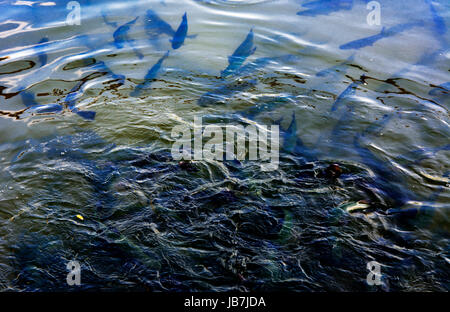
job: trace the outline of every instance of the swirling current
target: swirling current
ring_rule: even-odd
[[[87,291],[94,290],[183,291],[449,291],[450,239],[449,42],[450,4],[443,0],[374,1],[356,0],[238,0],[28,1],[0,0],[0,239],[0,291]],[[259,159],[174,159],[175,127],[193,128],[195,118],[201,118],[204,126],[253,126],[268,135],[279,127],[279,160],[275,170],[264,170]],[[72,260],[80,264],[81,284],[75,287],[67,284],[68,265]],[[378,263],[381,274],[378,283],[368,281],[369,263]]]

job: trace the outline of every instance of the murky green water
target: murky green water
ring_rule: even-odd
[[[67,25],[68,10],[66,1],[0,1],[0,257],[0,289],[7,291],[138,290],[167,291],[283,290],[298,291],[449,291],[449,202],[449,28],[450,7],[446,1],[381,1],[381,25],[367,25],[367,1],[191,1],[79,1],[81,12],[80,25]],[[191,126],[195,116],[203,118],[203,125],[279,125],[282,133],[279,170],[262,172],[259,161],[195,161],[180,164],[171,157],[172,129],[178,125]],[[253,30],[252,52],[227,77],[221,77],[231,55]],[[78,261],[81,266],[81,286],[69,286],[66,281],[68,261]],[[370,260],[381,264],[381,285],[369,286],[366,280]],[[175,49],[172,40],[186,11],[188,28],[183,44]],[[343,172],[337,179],[329,177],[327,169],[335,162]],[[373,42],[353,43],[361,47],[346,49],[345,43],[372,36]],[[162,65],[153,75],[148,71],[160,60]]]

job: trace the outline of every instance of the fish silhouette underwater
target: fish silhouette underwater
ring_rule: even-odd
[[[92,111],[88,111],[80,110],[76,105],[77,100],[84,94],[84,89],[86,82],[99,76],[109,74],[113,78],[112,82],[116,82],[116,85],[120,85],[124,83],[125,76],[117,75],[110,70],[103,61],[98,61],[93,60],[93,65],[86,59],[81,59],[81,63],[85,63],[93,69],[98,70],[98,71],[78,81],[72,89],[68,93],[62,103],[42,104],[37,103],[35,99],[34,94],[26,90],[21,91],[20,94],[23,104],[28,107],[19,113],[21,114],[53,114],[63,112],[65,108],[87,120],[94,120],[96,113]]]
[[[56,103],[48,104],[39,104],[35,101],[35,97],[32,93],[25,91],[21,91],[21,95],[23,103],[28,107],[21,111],[20,115],[24,117],[29,114],[33,115],[48,114],[52,114],[61,113],[65,108],[61,105]],[[95,112],[89,111],[83,111],[73,106],[68,107],[68,109],[87,120],[94,120],[95,116]]]
[[[425,24],[421,21],[422,22],[414,22],[397,25],[387,29],[384,26],[380,33],[375,35],[360,39],[349,42],[340,46],[339,48],[344,50],[349,49],[360,49],[365,47],[372,46],[377,42],[382,39],[394,36],[400,33],[410,29],[414,27],[419,27]]]
[[[135,24],[139,17],[136,17],[135,19],[122,25],[119,27],[117,29],[113,34],[114,40],[114,45],[115,45],[117,49],[122,49],[125,45],[126,44],[130,45],[137,56],[141,59],[143,58],[143,54],[135,47],[135,41],[129,37],[128,33],[129,33],[131,26]]]
[[[302,16],[308,16],[313,17],[321,15],[326,15],[343,10],[351,10],[353,6],[353,0],[320,0],[316,1],[308,2],[301,5],[307,9],[297,12],[297,15]]]
[[[355,58],[355,54],[351,54],[346,60],[342,62],[337,65],[327,68],[316,73],[316,77],[324,77],[334,75],[336,75],[341,72],[345,73],[345,69],[350,65],[351,65]]]
[[[136,86],[134,90],[130,93],[131,96],[136,97],[140,96],[141,92],[145,89],[149,88],[153,81],[157,76],[160,70],[165,59],[167,59],[169,55],[169,51],[167,51],[149,70],[145,76],[144,78],[144,82],[141,83]]]
[[[253,29],[250,29],[249,33],[241,44],[237,48],[232,55],[228,57],[228,65],[221,73],[221,77],[225,77],[232,74],[242,66],[245,61],[250,55],[254,54],[256,47],[254,47],[254,36]]]
[[[222,83],[211,91],[205,93],[197,100],[197,104],[204,107],[210,105],[225,104],[230,97],[237,93],[246,91],[257,85],[257,79],[252,79],[250,80],[245,80],[241,81],[237,80],[235,81]]]
[[[437,37],[441,37],[445,35],[447,31],[447,29],[444,18],[440,15],[439,14],[434,5],[432,0],[425,0],[425,1],[429,6],[430,11],[433,22],[433,31]]]
[[[172,45],[173,50],[180,48],[184,43],[186,38],[194,38],[198,35],[187,35],[188,31],[188,25],[187,14],[186,11],[182,17],[182,20],[178,28],[175,32],[172,39],[170,40]]]
[[[159,48],[159,45],[158,41],[162,35],[166,35],[172,38],[175,34],[175,30],[154,11],[152,10],[147,10],[146,14],[145,25],[145,30],[148,37],[150,41],[155,47]]]
[[[436,87],[429,91],[429,95],[437,97],[444,97],[444,96],[448,97],[450,94],[450,82],[446,82]]]

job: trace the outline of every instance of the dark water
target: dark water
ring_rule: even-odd
[[[256,1],[83,1],[79,1],[81,12],[80,25],[67,25],[67,1],[0,1],[0,259],[0,289],[4,291],[147,290],[156,291],[449,291],[450,254],[449,129],[449,4],[445,1],[381,1],[381,25],[367,25],[367,1]],[[171,156],[172,129],[179,124],[191,127],[195,116],[203,117],[203,125],[280,125],[280,165],[275,171],[262,171],[259,161],[221,161],[201,160],[180,163]],[[77,260],[81,266],[81,286],[69,286],[66,281],[68,262]],[[369,285],[366,280],[370,260],[381,264],[381,285]],[[327,167],[338,164],[341,174],[333,179]],[[189,30],[183,35],[180,25],[185,11]]]

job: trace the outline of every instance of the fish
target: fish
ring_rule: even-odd
[[[60,105],[55,103],[52,104],[36,105],[35,105],[28,108],[26,110],[27,113],[36,114],[41,114],[58,113],[62,111],[63,109],[64,108]]]
[[[267,57],[263,57],[265,58],[259,58],[242,66],[226,75],[233,76],[247,76],[251,75],[267,66],[268,65],[273,61],[273,58]]]
[[[299,58],[297,56],[290,54],[278,56],[272,57],[266,57],[258,58],[250,62],[248,62],[237,69],[229,73],[229,77],[240,76],[240,77],[254,75],[256,72],[261,70],[267,66],[272,63],[290,61],[295,61]]]
[[[436,96],[442,96],[447,95],[447,97],[450,93],[450,82],[446,82],[436,87],[429,91],[429,95]]]
[[[252,28],[242,43],[238,47],[231,56],[228,57],[228,65],[221,73],[221,77],[223,78],[232,74],[238,69],[240,68],[245,61],[250,55],[254,54],[256,47],[254,47],[254,37],[253,28]]]
[[[294,220],[292,212],[291,212],[287,209],[283,209],[284,217],[282,226],[278,234],[278,242],[282,244],[285,244],[291,237],[292,230],[294,229]]]
[[[81,117],[88,120],[94,120],[95,118],[96,112],[92,111],[82,111],[78,109],[75,105],[78,97],[83,94],[82,90],[82,86],[84,85],[87,80],[82,80],[73,87],[69,92],[64,101],[65,106],[72,112],[75,113]]]
[[[188,29],[187,13],[185,12],[182,18],[182,21],[173,36],[173,39],[170,40],[172,44],[172,47],[174,50],[179,48],[183,45],[186,38],[186,37],[190,38],[194,38],[198,35],[193,35],[189,36],[187,35]]]
[[[302,16],[309,16],[314,17],[320,15],[328,15],[335,12],[343,10],[351,10],[353,6],[353,0],[320,0],[318,1],[314,1],[303,4],[302,3],[302,7],[307,8],[307,10],[300,11],[295,14]]]
[[[406,153],[395,157],[395,161],[397,162],[401,161],[411,163],[416,163],[416,164],[425,159],[427,159],[435,156],[437,152],[444,151],[450,151],[450,144],[447,144],[442,146],[429,148],[421,148],[416,150],[410,151]]]
[[[443,49],[439,49],[439,50],[428,52],[430,51],[426,51],[419,59],[419,60],[412,65],[413,66],[409,65],[393,74],[390,78],[384,81],[393,81],[399,77],[403,76],[414,68],[414,66],[426,66],[434,63],[439,56],[447,50]],[[369,126],[360,134],[364,137],[376,133],[380,133],[383,129],[395,115],[394,113],[389,113],[391,114],[386,114],[378,121]],[[375,92],[380,93],[385,91],[386,86],[387,82],[376,89]],[[438,88],[431,90],[433,94],[429,95],[437,94],[438,90],[443,90]],[[392,86],[392,83],[389,83],[388,86]],[[442,85],[445,89],[446,84]],[[419,106],[417,109],[421,109]]]
[[[117,28],[118,26],[119,25],[115,22],[110,22],[107,17],[105,12],[102,8],[101,13],[103,20],[105,23],[106,24],[112,27],[113,28]]]
[[[362,76],[361,80],[355,81],[350,84],[337,98],[333,104],[331,108],[332,113],[333,112],[337,110],[344,100],[345,99],[355,95],[356,93],[357,87],[363,83],[364,76]]]
[[[425,0],[425,1],[429,6],[429,7],[432,17],[434,25],[433,30],[435,34],[439,37],[440,37],[446,34],[447,30],[447,28],[444,20],[442,16],[439,15],[432,2],[432,0]]]
[[[346,110],[342,112],[341,116],[338,121],[336,125],[331,132],[328,138],[325,132],[322,133],[316,141],[315,146],[320,146],[326,141],[335,141],[340,139],[340,133],[343,129],[347,127],[354,115],[353,109],[353,105],[347,105]],[[317,73],[316,76],[320,77],[324,77],[328,75],[332,75],[332,77],[339,78],[346,73],[350,65],[353,61],[356,54],[357,53],[353,53],[344,61],[339,64],[329,68],[327,68]],[[332,112],[336,111],[340,107],[342,103],[344,103],[346,98],[353,96],[356,92],[358,86],[365,83],[366,75],[361,75],[360,79],[352,82],[342,93],[338,95],[335,101],[334,101],[330,110]],[[313,89],[307,93],[308,95],[312,94],[314,89]]]
[[[257,84],[257,79],[251,79],[253,80],[235,81],[221,85],[215,88],[211,91],[205,93],[198,99],[197,104],[204,107],[210,105],[223,103],[236,93],[245,91],[253,87]]]
[[[28,107],[29,107],[40,105],[36,102],[34,94],[30,92],[28,92],[24,90],[25,91],[20,92],[20,93],[22,100],[23,104]]]
[[[125,83],[125,76],[116,74],[102,61],[97,61],[94,59],[81,59],[82,62],[87,63],[87,61],[94,61],[92,68],[98,70],[98,71],[91,74],[85,77],[78,82],[69,92],[65,100],[66,105],[70,108],[74,106],[76,101],[83,93],[82,87],[83,87],[85,83],[89,80],[94,79],[100,76],[104,76],[105,74],[109,74],[114,79],[110,82],[117,82],[118,87],[119,86]]]
[[[431,217],[436,208],[434,204],[438,199],[443,192],[448,188],[448,184],[445,185],[442,185],[437,188],[437,190],[432,193],[425,201],[419,202],[415,201],[411,201],[407,202],[404,206],[391,208],[385,212],[389,215],[395,215],[397,214],[401,216],[416,216],[419,212],[424,211],[431,211]],[[450,172],[446,172],[442,177],[437,178],[443,181],[449,180]]]
[[[119,49],[123,48],[125,42],[129,41],[128,35],[127,33],[129,32],[131,25],[132,25],[136,22],[139,17],[136,17],[135,19],[117,28],[117,30],[113,33],[114,41],[115,46]]]
[[[353,62],[355,55],[356,54],[352,54],[352,55],[342,62],[337,65],[331,67],[318,72],[316,74],[317,77],[323,77],[331,75],[336,75],[336,73],[343,71],[343,68],[345,68]]]
[[[93,64],[91,68],[98,69],[98,71],[84,78],[75,85],[68,93],[64,101],[64,105],[71,111],[88,120],[94,120],[96,113],[92,111],[82,111],[75,107],[77,99],[83,94],[82,88],[87,81],[96,77],[99,75],[110,74],[114,80],[112,81],[117,81],[117,85],[123,85],[126,76],[114,74],[102,60]],[[33,94],[23,90],[20,94],[23,102],[25,106],[30,108],[26,111],[38,114],[41,113],[54,113],[63,111],[63,106],[56,104],[51,104],[41,105],[37,103]]]
[[[82,111],[76,107],[76,103],[79,98],[83,95],[83,88],[87,81],[94,79],[90,77],[96,77],[97,73],[92,73],[94,74],[89,75],[78,82],[69,92],[66,96],[63,102],[66,107],[72,112],[75,113],[85,119],[90,120],[94,120],[96,113],[93,111]]]
[[[424,178],[435,183],[444,185],[445,186],[450,186],[450,180],[448,176],[448,175],[443,177],[431,175],[421,169],[419,169],[419,174]]]
[[[366,210],[366,209],[370,208],[370,204],[369,204],[363,200],[359,200],[361,201],[349,203],[343,204],[339,207],[339,208],[344,210],[350,213]]]
[[[96,61],[96,62],[93,66],[93,68],[98,69],[99,72],[103,72],[104,73],[109,74],[114,81],[117,81],[119,86],[124,84],[125,82],[126,77],[123,75],[114,73],[103,61]]]
[[[89,245],[101,247],[103,251],[119,257],[123,260],[138,258],[143,259],[145,265],[154,264],[155,254],[148,252],[146,248],[142,248],[135,244],[131,239],[124,235],[111,224],[106,224],[102,221],[107,219],[113,214],[117,215],[119,202],[111,188],[119,169],[117,166],[122,164],[121,160],[117,160],[110,152],[115,149],[115,144],[110,144],[104,141],[99,135],[92,131],[82,131],[70,136],[47,137],[39,142],[30,144],[28,139],[26,143],[27,148],[19,153],[21,157],[13,160],[12,168],[20,167],[20,162],[29,157],[35,157],[38,153],[42,158],[55,159],[60,165],[64,163],[78,171],[90,186],[90,193],[89,198],[93,200],[97,209],[92,211],[88,214],[83,213],[76,217],[87,222],[89,227],[93,227],[98,234],[94,240],[89,240]],[[34,264],[37,258],[34,253],[41,254],[48,252],[47,248],[35,248],[25,250],[20,254],[28,259],[27,263]],[[134,156],[134,149],[124,149],[119,158],[125,153],[125,157],[129,158]],[[46,245],[52,248],[55,246],[55,241],[61,241],[61,238],[51,238],[52,243]],[[93,159],[93,150],[99,153],[100,159]],[[61,194],[53,191],[50,198],[56,198]],[[45,184],[46,188],[51,187],[52,183],[58,184],[58,180]],[[49,209],[56,209],[59,205],[50,205]],[[17,244],[21,244],[26,240],[22,239]],[[56,262],[52,258],[49,264]],[[49,197],[40,200],[45,202]],[[38,241],[33,238],[33,242]],[[58,250],[62,250],[58,245]]]
[[[136,49],[134,45],[134,41],[133,40],[129,38],[128,33],[132,25],[136,22],[139,17],[139,16],[133,20],[121,26],[113,33],[114,41],[114,45],[115,45],[117,49],[121,49],[124,47],[125,43],[128,43],[133,49],[133,50],[137,56],[141,59],[143,58],[143,54]]]
[[[354,81],[337,97],[330,110],[332,112],[336,112],[340,108],[342,104],[346,103],[346,108],[341,110],[342,111],[338,121],[331,131],[327,140],[334,143],[339,142],[343,145],[342,138],[348,138],[347,129],[352,126],[352,119],[355,117],[354,106],[351,102],[347,104],[347,99],[355,94],[358,86],[364,83],[364,79],[366,79],[366,76],[362,75],[359,80]],[[326,138],[323,132],[319,137],[316,142],[316,147],[324,143]]]
[[[283,141],[282,150],[290,154],[303,157],[308,162],[313,161],[317,161],[318,157],[317,156],[317,152],[312,149],[308,148],[303,142],[298,134],[297,123],[295,113],[294,111],[292,114],[292,120],[287,130],[283,132]]]
[[[0,23],[0,33],[5,32],[10,30],[15,29],[18,27],[18,24],[14,23],[5,23],[3,24],[4,21],[3,20],[1,25]]]
[[[161,34],[164,34],[172,37],[175,35],[175,31],[171,26],[171,25],[166,22],[158,16],[156,12],[152,10],[147,10],[146,14],[145,25],[146,33],[149,37],[151,41],[158,39]]]
[[[281,106],[292,101],[292,97],[290,96],[278,96],[275,98],[270,97],[268,101],[264,101],[264,99],[259,99],[257,100],[257,104],[241,112],[241,115],[249,119],[250,119],[254,120],[257,115],[262,113],[265,112],[272,111],[273,109]]]
[[[74,113],[75,113],[81,117],[87,120],[94,120],[96,115],[96,112],[94,111],[82,111],[77,108],[73,108],[71,111]]]
[[[157,75],[161,68],[163,62],[169,55],[169,51],[167,51],[150,69],[147,73],[144,78],[145,79],[143,83],[137,85],[134,90],[129,94],[134,97],[135,97],[139,96],[141,92],[144,88],[148,88],[151,84],[153,80],[157,77]]]
[[[47,63],[47,54],[43,51],[39,51],[37,55],[39,59],[41,66],[41,67],[46,65]],[[39,44],[47,43],[49,40],[46,36],[39,41]]]
[[[371,46],[381,39],[390,37],[414,27],[421,26],[423,25],[423,22],[414,22],[410,23],[400,24],[387,29],[383,27],[380,33],[375,35],[360,39],[349,42],[340,46],[339,48],[344,50],[349,49],[360,49],[369,46]]]
[[[389,162],[378,158],[370,149],[361,145],[361,135],[357,134],[354,138],[354,146],[363,163],[371,169],[375,174],[373,185],[380,191],[389,198],[390,198],[396,207],[401,207],[414,198],[414,197],[410,190],[404,188],[402,185],[405,185],[400,173],[398,173],[395,167],[389,165]]]

